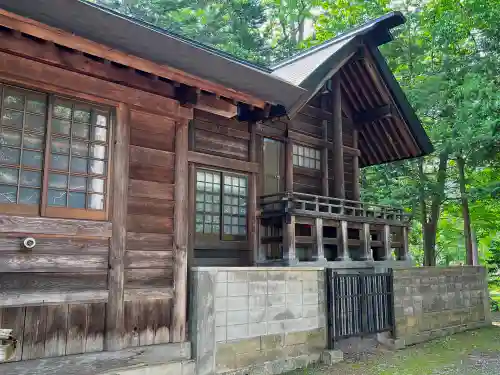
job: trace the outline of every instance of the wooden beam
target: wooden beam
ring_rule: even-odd
[[[333,130],[332,134],[333,142],[333,148],[332,152],[333,156],[333,173],[334,181],[333,185],[334,187],[333,196],[338,198],[345,199],[344,166],[343,148],[342,125],[342,110],[341,106],[342,100],[340,81],[340,75],[335,75],[332,79],[332,116]]]
[[[333,150],[334,146],[333,144],[326,140],[317,138],[306,134],[301,133],[297,131],[290,130],[288,133],[289,135],[289,139],[308,146],[320,148],[328,148],[328,150]],[[360,155],[360,151],[358,149],[344,145],[343,146],[343,150],[344,154],[349,155]],[[347,120],[343,117],[343,121]]]
[[[364,260],[373,260],[373,256],[371,246],[371,241],[370,224],[368,223],[363,223],[362,236],[362,243],[363,255],[362,255]]]
[[[356,201],[360,201],[360,174],[359,159],[359,155],[353,155],[352,160],[353,173],[352,180],[353,187],[352,192],[353,196],[352,199]],[[358,141],[359,133],[357,130],[353,130],[353,148],[359,150],[359,143]]]
[[[383,257],[384,260],[388,260],[392,259],[391,235],[390,225],[385,224],[384,226],[383,233],[383,246],[384,252]]]
[[[283,217],[283,235],[284,239],[283,250],[283,257],[288,263],[292,263],[296,262],[295,216],[288,213]],[[294,178],[293,173],[293,144],[288,136],[285,146],[285,189],[288,193],[293,191],[293,182]],[[291,202],[288,202],[289,206],[288,209],[291,210]]]
[[[155,63],[103,45],[69,33],[64,31],[18,15],[4,10],[0,8],[0,25],[45,40],[73,49],[143,71],[191,86],[198,87],[206,91],[218,94],[225,97],[253,105],[264,109],[266,102],[253,96],[195,76],[169,66]]]
[[[369,123],[380,120],[380,119],[392,116],[394,112],[394,107],[390,104],[377,107],[361,112],[354,113],[353,122],[358,125]]]
[[[338,242],[337,243],[337,256],[336,261],[346,261],[350,260],[349,248],[348,243],[348,222],[343,220],[342,220],[337,228],[338,233],[337,238]]]
[[[316,218],[315,221],[315,238],[316,250],[315,259],[313,260],[321,261],[325,259],[324,253],[323,232],[323,219],[321,218]]]
[[[104,347],[108,350],[117,350],[125,347],[124,296],[124,260],[127,238],[127,206],[129,178],[129,155],[130,133],[130,108],[124,104],[120,104],[117,110],[117,119],[115,129],[115,139],[114,144],[112,184],[113,188],[112,215],[113,224],[112,235],[110,243],[109,258],[108,284],[109,296],[106,306],[106,326]]]
[[[187,254],[189,217],[188,212],[188,139],[188,120],[177,122],[175,138],[175,151],[176,155],[175,166],[175,188],[174,193],[175,199],[174,218],[175,216],[174,235],[174,287],[173,310],[171,333],[172,342],[182,342],[186,340],[187,280]]]
[[[237,171],[252,173],[258,173],[259,169],[259,164],[257,163],[248,162],[235,159],[231,159],[224,157],[191,151],[188,151],[188,161],[197,164],[214,167],[234,170]]]
[[[222,99],[218,99],[213,95],[209,95],[201,93],[195,108],[221,116],[227,118],[231,118],[236,116],[238,111],[237,106],[227,101]]]
[[[87,76],[60,68],[0,51],[0,76],[8,81],[20,82],[30,87],[53,91],[52,87],[56,87],[59,94],[59,87],[74,92],[74,97],[80,97],[84,94],[93,96],[90,100],[100,102],[102,98],[116,105],[121,102],[131,106],[144,108],[151,112],[176,118],[192,118],[192,109],[182,108],[176,100],[131,88],[118,84]]]
[[[261,220],[257,218],[257,173],[252,173],[249,175],[248,192],[249,201],[248,202],[247,220],[248,226],[248,235],[250,254],[249,264],[257,264],[259,257],[260,244],[258,240],[259,221]],[[249,161],[253,163],[257,163],[257,152],[256,148],[257,138],[255,123],[249,121],[248,128],[250,134],[249,149]]]

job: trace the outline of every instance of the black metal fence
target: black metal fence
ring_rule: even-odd
[[[333,348],[335,342],[344,338],[367,335],[384,332],[392,332],[394,327],[393,276],[392,269],[383,273],[338,273],[333,269],[327,269],[328,334],[330,347]]]

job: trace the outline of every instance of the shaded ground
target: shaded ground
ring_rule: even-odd
[[[392,352],[379,347],[371,352],[357,358],[348,358],[341,364],[326,368],[312,368],[293,372],[288,375],[436,375],[500,375],[500,314],[496,313],[493,320],[497,322],[495,326],[474,331],[465,332],[419,345],[413,346],[400,351]]]

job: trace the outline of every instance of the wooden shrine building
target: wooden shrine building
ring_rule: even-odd
[[[163,344],[167,348],[190,342],[186,332],[187,268],[194,265],[229,266],[339,262],[348,260],[368,262],[407,258],[409,216],[402,209],[361,202],[359,182],[360,168],[424,155],[432,151],[431,143],[377,47],[392,40],[390,30],[405,21],[400,13],[388,14],[270,68],[258,66],[87,2],[74,0],[0,0],[0,328],[12,329],[18,344],[10,362]]]

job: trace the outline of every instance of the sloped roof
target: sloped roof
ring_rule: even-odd
[[[199,77],[254,96],[269,103],[281,105],[287,108],[297,101],[306,92],[302,88],[272,75],[268,69],[237,58],[228,54],[167,31],[100,6],[79,0],[0,0],[0,7],[6,10],[113,48],[160,64],[164,64]]]

